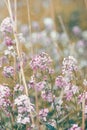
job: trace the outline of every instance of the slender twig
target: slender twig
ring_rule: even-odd
[[[83,94],[83,95],[82,108],[82,130],[85,130],[85,90]]]
[[[51,16],[54,22],[54,31],[56,31],[55,16],[55,13],[53,0],[50,0],[50,7],[51,11],[50,9],[51,13]],[[59,46],[55,40],[54,39],[53,43],[56,49],[58,54],[60,53],[61,56],[63,56],[63,54]]]
[[[28,19],[28,23],[29,31],[30,40],[31,48],[31,54],[33,54],[33,47],[31,41],[31,36],[32,32],[31,27],[31,22],[30,9],[30,0],[26,0],[27,6]]]
[[[61,16],[59,15],[58,17],[61,27],[63,31],[67,36],[70,43],[70,39],[65,26],[63,20]]]

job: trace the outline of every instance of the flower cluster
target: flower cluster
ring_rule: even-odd
[[[6,36],[4,40],[4,42],[6,46],[10,46],[13,45],[13,42],[11,38],[7,36]]]
[[[3,69],[3,75],[7,78],[13,77],[14,75],[14,68],[11,66],[5,66]]]
[[[2,56],[1,58],[0,56],[0,67],[3,67],[3,65],[9,63],[9,61],[7,57],[6,56]]]
[[[15,57],[16,56],[16,52],[13,46],[8,46],[8,47],[4,52],[5,57],[6,56],[9,56],[12,57],[10,56]]]
[[[44,101],[51,102],[53,101],[53,96],[51,91],[42,91],[41,94],[41,96]]]
[[[68,56],[70,57],[64,58],[62,68],[62,74],[70,76],[70,74],[71,76],[74,71],[76,72],[78,70],[77,61],[73,56]]]
[[[30,123],[30,113],[34,111],[35,111],[34,108],[33,104],[30,103],[29,98],[25,95],[20,95],[19,97],[15,99],[14,104],[17,105],[18,112],[17,121],[18,123],[25,124]]]
[[[67,83],[66,79],[62,76],[58,76],[55,81],[55,85],[59,88],[64,88],[67,84]]]
[[[2,22],[0,27],[0,31],[3,33],[12,33],[13,29],[13,23],[10,17],[5,18]]]
[[[41,54],[37,55],[33,58],[32,59],[30,63],[30,67],[35,71],[39,70],[43,71],[47,71],[48,70],[49,72],[50,68],[50,64],[52,63],[52,59],[48,56],[49,55],[43,52]]]
[[[2,109],[6,112],[8,111],[8,107],[12,104],[11,103],[9,98],[11,94],[11,92],[8,86],[2,85],[0,85],[0,109]]]
[[[19,91],[23,92],[24,88],[24,86],[19,84],[16,84],[15,88],[14,86],[14,90],[15,92]]]
[[[42,120],[46,121],[46,118],[49,112],[48,108],[44,108],[46,109],[41,109],[39,112],[39,116]]]

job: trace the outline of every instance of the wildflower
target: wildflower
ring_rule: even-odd
[[[72,29],[72,31],[76,36],[77,34],[77,36],[81,34],[81,30],[78,26],[74,26]]]
[[[3,33],[12,33],[13,29],[13,25],[12,21],[10,17],[5,18],[2,22],[0,27],[0,31]]]
[[[68,130],[82,130],[81,127],[80,128],[77,124],[73,124],[73,126]]]
[[[70,83],[66,83],[68,84],[64,87],[64,92],[66,99],[66,100],[70,101],[75,94],[79,92],[78,86],[75,85]]]
[[[18,112],[17,121],[17,122],[22,124],[26,124],[30,122],[30,116],[29,118],[30,112],[34,112],[35,110],[34,109],[34,105],[30,103],[29,98],[25,95],[20,95],[19,97],[14,100],[14,104],[17,105]]]
[[[7,55],[11,56],[15,57],[17,55],[15,50],[13,46],[8,46],[7,50],[4,51],[4,55],[7,56],[9,56]]]
[[[5,45],[9,46],[13,45],[13,42],[11,38],[7,36],[6,36],[4,40]]]
[[[13,77],[14,75],[14,68],[11,66],[5,66],[3,69],[3,75],[7,78]]]
[[[52,93],[49,91],[42,91],[41,94],[42,99],[46,100],[44,101],[52,102],[53,100]]]
[[[70,90],[66,92],[66,96],[65,96],[67,101],[70,101],[72,99],[73,95],[72,91]]]
[[[6,114],[8,114],[8,107],[11,106],[11,103],[9,98],[11,94],[11,92],[9,88],[7,87],[9,86],[1,85],[0,86],[0,109],[4,108],[3,109]]]
[[[62,76],[58,76],[55,81],[55,85],[59,88],[64,88],[67,84],[67,83],[64,77]]]
[[[21,93],[24,89],[24,86],[19,84],[16,84],[16,86],[14,88],[15,93],[17,91],[21,91]]]
[[[48,56],[49,55],[43,52],[39,55],[37,55],[33,58],[32,59],[30,63],[30,67],[35,71],[39,70],[44,71],[49,71],[50,67],[50,66],[52,62],[51,58]]]
[[[78,70],[77,61],[73,56],[68,56],[70,57],[64,58],[62,65],[63,63],[62,68],[62,74],[67,75],[68,75],[69,77],[73,75],[71,74],[75,71],[76,72]]]
[[[45,18],[43,22],[44,22],[44,24],[47,29],[48,30],[52,30],[54,25],[53,20],[50,18]]]
[[[20,113],[17,118],[17,123],[25,124],[30,123],[30,117],[24,117],[24,119]]]
[[[0,56],[0,66],[1,68],[4,64],[9,63],[8,58],[6,56],[2,56],[1,58]]]
[[[22,110],[26,110],[26,112],[29,112],[34,111],[34,107],[33,104],[29,103],[29,98],[25,95],[20,95],[19,97],[15,99],[14,104],[17,105],[19,114],[20,112],[20,107],[24,109]]]
[[[79,92],[78,86],[74,85],[72,85],[71,89],[74,95],[75,94]]]
[[[81,93],[78,97],[78,103],[82,103],[82,102],[85,97],[85,104],[87,104],[87,92],[83,93]]]
[[[41,109],[39,112],[39,117],[45,121],[46,121],[46,118],[49,112],[48,108],[44,108],[46,109]]]
[[[36,83],[36,87],[37,91],[40,91],[44,89],[46,83],[43,81],[41,82]]]

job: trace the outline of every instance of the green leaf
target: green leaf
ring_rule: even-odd
[[[56,128],[55,128],[49,124],[46,124],[46,127],[50,130],[56,130]]]

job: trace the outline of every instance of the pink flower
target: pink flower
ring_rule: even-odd
[[[3,75],[7,78],[13,77],[14,75],[14,68],[11,66],[5,66],[3,70]]]
[[[44,101],[52,102],[53,100],[52,93],[49,91],[42,91],[41,94],[42,99],[46,100]]]
[[[2,56],[1,58],[0,56],[0,67],[4,66],[2,65],[5,64],[9,63],[8,58],[6,56]]]
[[[11,38],[7,36],[6,36],[4,40],[5,45],[9,46],[13,45],[13,42]]]
[[[30,123],[30,117],[24,117],[24,119],[20,113],[17,118],[17,123],[25,124]]]
[[[77,61],[73,56],[68,56],[70,57],[64,58],[62,65],[63,63],[62,68],[62,74],[67,75],[70,77],[74,71],[76,72],[78,70]]]
[[[0,108],[3,109],[7,116],[9,114],[8,109],[9,106],[11,106],[11,103],[9,97],[10,99],[11,92],[9,88],[7,87],[9,86],[1,85],[0,86]]]
[[[81,30],[78,26],[74,26],[72,30],[75,35],[77,35],[81,34]]]
[[[70,101],[72,99],[73,95],[72,91],[70,90],[66,92],[66,96],[65,96],[67,101]]]
[[[59,88],[64,88],[67,84],[67,83],[64,77],[62,76],[58,76],[55,81],[55,85]]]
[[[46,109],[41,109],[39,112],[39,117],[44,120],[46,121],[46,118],[49,112],[48,108],[44,108]]]
[[[29,118],[30,112],[35,112],[34,105],[29,101],[29,97],[25,95],[20,95],[19,97],[14,100],[14,103],[17,107],[18,112],[17,121],[18,123],[25,124],[30,123],[30,116]]]
[[[39,55],[35,55],[37,56],[33,57],[30,63],[30,67],[35,71],[39,70],[44,71],[48,71],[49,73],[50,67],[50,66],[52,62],[51,58],[48,56],[49,55],[43,52]]]
[[[72,124],[74,125],[68,130],[81,130],[83,129],[76,124]]]
[[[14,88],[15,93],[17,91],[21,91],[21,93],[24,89],[24,86],[19,84],[16,84],[16,86]]]
[[[1,32],[6,33],[4,32],[12,33],[13,29],[13,25],[12,21],[10,17],[8,17],[4,19],[1,24],[0,29]]]
[[[85,98],[85,102],[87,105],[87,92],[83,93],[81,93],[78,97],[78,103],[82,103],[83,99],[84,98]]]
[[[46,83],[43,81],[41,82],[36,83],[36,86],[35,84],[37,91],[39,91],[43,90],[43,88],[44,88]]]
[[[19,97],[14,100],[14,104],[17,105],[19,111],[20,109],[20,108],[26,111],[27,112],[34,111],[34,105],[30,103],[29,98],[25,95],[20,95]],[[20,114],[20,111],[19,112]]]

